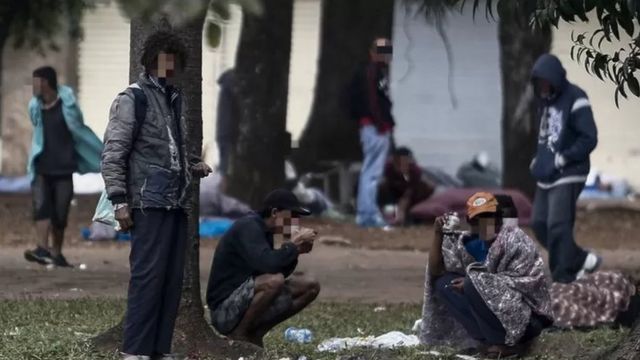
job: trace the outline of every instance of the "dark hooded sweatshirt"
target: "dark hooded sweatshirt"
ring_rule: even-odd
[[[532,79],[544,79],[550,82],[554,89],[554,95],[549,99],[540,99],[540,129],[538,138],[537,153],[531,168],[533,176],[538,182],[539,187],[546,189],[565,184],[585,182],[590,169],[590,154],[597,145],[597,131],[588,97],[582,89],[568,81],[566,77],[566,72],[558,58],[549,54],[544,54],[536,61],[532,73]],[[562,166],[556,161],[556,157],[561,157],[565,160]]]

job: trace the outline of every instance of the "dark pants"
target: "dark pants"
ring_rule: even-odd
[[[558,186],[547,190],[538,188],[535,196],[532,223],[532,227],[538,240],[547,250],[549,254],[549,264],[552,277],[555,282],[568,283],[574,281],[576,275],[582,267],[588,253],[576,244],[574,236],[574,230],[577,200],[584,186],[583,182]]]
[[[134,226],[131,232],[132,237],[130,258],[131,276],[128,293],[127,310],[124,331],[123,351],[129,354],[149,356],[170,353],[174,327],[181,295],[187,233],[187,217],[183,210],[173,210],[147,209],[143,211],[135,209],[133,213]]]
[[[217,141],[219,154],[219,158],[218,169],[221,175],[225,176],[228,175],[228,171],[229,161],[230,154],[233,148],[233,145],[231,141],[218,139]]]
[[[501,345],[505,343],[505,339],[506,331],[501,323],[494,313],[490,310],[470,280],[465,278],[463,292],[447,286],[452,280],[461,277],[459,274],[448,273],[435,280],[435,295],[445,303],[449,312],[465,329],[471,338],[485,345]],[[524,343],[538,336],[544,327],[543,320],[539,319],[537,315],[532,315],[531,321],[525,333],[520,342]]]
[[[34,219],[35,221],[50,220],[51,226],[57,229],[66,229],[70,206],[74,193],[72,175],[55,176],[43,175],[37,175],[32,186]]]

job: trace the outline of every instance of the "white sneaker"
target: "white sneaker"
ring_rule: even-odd
[[[180,360],[183,358],[178,355],[174,354],[164,354],[159,357],[155,358],[155,359],[160,360]]]
[[[140,355],[135,355],[123,353],[122,354],[123,357],[122,360],[151,360],[151,358],[150,356]]]
[[[581,279],[587,274],[595,272],[600,266],[602,262],[602,257],[590,252],[587,256],[580,271],[576,274],[576,279]]]

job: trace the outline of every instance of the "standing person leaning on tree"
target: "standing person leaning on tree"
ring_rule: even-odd
[[[108,195],[114,206],[116,219],[124,231],[131,230],[132,235],[130,261],[131,273],[124,329],[123,356],[125,360],[162,359],[175,359],[170,353],[174,327],[181,295],[187,236],[187,212],[191,205],[189,189],[193,177],[205,178],[212,170],[194,153],[189,152],[184,102],[181,91],[174,86],[175,72],[183,69],[187,60],[182,40],[170,32],[156,32],[145,41],[141,62],[145,70],[137,81],[117,96],[111,108],[109,124],[106,131],[102,165],[102,171]]]

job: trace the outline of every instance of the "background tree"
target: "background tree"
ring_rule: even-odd
[[[80,26],[83,12],[89,5],[83,0],[68,0],[64,1],[52,0],[24,0],[20,1],[0,1],[0,84],[2,84],[3,55],[5,46],[9,40],[13,39],[12,45],[17,48],[27,48],[36,50],[41,53],[47,50],[59,50],[54,38],[61,33],[67,32],[72,39],[79,39],[82,34]],[[2,135],[2,96],[0,92],[0,138]]]
[[[348,87],[358,65],[367,61],[369,49],[374,38],[378,36],[391,37],[394,5],[394,0],[322,0],[321,38],[317,76],[311,113],[300,140],[298,149],[294,150],[294,162],[299,171],[317,170],[319,161],[338,160],[357,160],[361,158],[361,153],[357,122],[350,118],[349,111]]]
[[[640,87],[636,73],[640,65],[640,34],[636,34],[635,26],[640,18],[640,0],[537,0],[532,14],[527,18],[534,29],[546,31],[546,27],[552,25],[557,27],[561,20],[567,22],[586,21],[594,14],[600,28],[590,34],[571,35],[574,43],[571,53],[572,57],[583,64],[586,71],[603,80],[613,81],[617,85],[613,99],[618,105],[619,95],[627,97],[626,89],[636,96],[640,96]],[[640,359],[640,317],[635,319],[633,327],[627,338],[611,349],[595,356],[600,359],[616,359],[623,360]],[[486,16],[493,18],[494,9],[498,9],[505,24],[514,19],[509,19],[504,15],[514,11],[527,13],[534,2],[527,0],[473,0],[473,12],[475,12],[484,1]],[[428,16],[441,16],[450,9],[463,6],[466,0],[406,0],[406,1],[420,4]],[[611,42],[620,40],[620,30],[621,28],[633,39],[627,46],[609,54],[602,52],[600,46],[604,41]],[[527,98],[531,96],[525,94],[520,107],[520,111],[530,111],[531,107],[527,105]],[[502,48],[501,53],[504,67],[505,52]],[[501,48],[505,39],[501,29]],[[505,159],[513,154],[504,153]],[[510,130],[505,125],[503,131]],[[506,165],[509,160],[504,160]],[[530,126],[530,123],[522,126]]]
[[[237,82],[237,92],[240,104],[239,135],[236,146],[231,153],[229,167],[228,192],[257,209],[269,191],[284,185],[284,160],[290,149],[291,139],[286,130],[288,86],[293,8],[293,0],[270,0],[261,17],[246,12],[243,16],[241,35],[236,57],[235,75]]]

